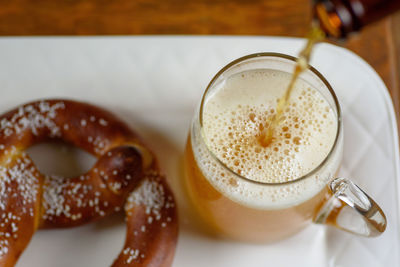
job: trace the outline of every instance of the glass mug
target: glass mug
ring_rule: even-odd
[[[312,222],[332,225],[346,231],[365,236],[377,236],[386,229],[386,218],[380,207],[354,183],[344,178],[335,178],[342,158],[343,144],[343,130],[340,107],[335,93],[325,78],[315,69],[311,67],[301,75],[294,88],[289,102],[278,126],[274,131],[272,142],[267,146],[260,142],[275,111],[278,98],[282,96],[287,87],[296,62],[295,58],[287,55],[275,53],[260,53],[246,56],[233,61],[216,74],[207,87],[192,122],[184,156],[185,186],[192,205],[209,230],[219,235],[236,240],[259,242],[269,242],[279,240],[294,234]]]

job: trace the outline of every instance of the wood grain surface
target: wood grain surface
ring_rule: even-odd
[[[0,0],[0,35],[7,36],[34,35],[119,35],[142,34],[202,34],[237,35],[274,35],[303,37],[307,31],[311,18],[311,0],[208,0],[186,1],[182,0],[25,0]],[[338,44],[352,50],[369,62],[384,80],[391,93],[396,110],[399,117],[400,91],[399,85],[400,51],[400,14],[398,13],[366,28],[359,34],[351,38],[346,42]]]

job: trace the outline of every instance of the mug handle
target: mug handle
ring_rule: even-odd
[[[362,236],[373,237],[379,235],[385,231],[387,224],[386,216],[376,202],[372,199],[362,190],[355,184],[351,181],[345,178],[336,178],[330,182],[329,187],[330,190],[329,195],[324,201],[314,217],[314,222],[320,224],[327,224],[348,232]]]

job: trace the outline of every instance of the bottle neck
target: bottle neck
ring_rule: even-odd
[[[346,38],[350,33],[357,32],[365,26],[378,20],[400,9],[400,0],[316,0],[314,6],[314,17],[318,20],[321,27],[328,35],[337,38]]]

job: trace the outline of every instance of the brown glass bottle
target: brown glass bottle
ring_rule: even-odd
[[[321,28],[325,31],[328,36],[339,38],[347,37],[348,34],[359,31],[363,27],[399,10],[400,10],[400,0],[314,0],[314,16],[319,22]]]

